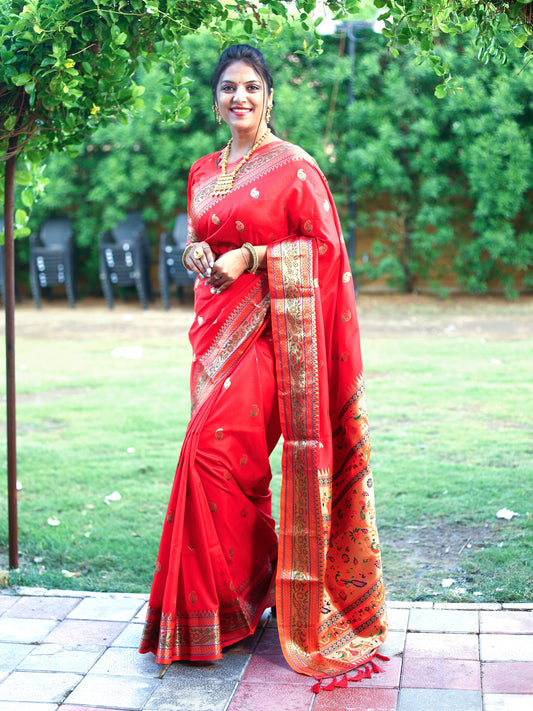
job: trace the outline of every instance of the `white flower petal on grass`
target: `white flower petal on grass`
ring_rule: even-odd
[[[121,495],[118,491],[114,491],[109,495],[105,496],[105,502],[108,504],[112,502],[119,501],[122,499]]]
[[[60,521],[54,516],[50,517],[49,517],[47,521],[48,525],[52,526],[56,526],[60,525]]]
[[[453,595],[461,595],[466,593],[467,591],[467,589],[463,587],[458,587],[460,588],[456,588],[451,591]]]
[[[445,578],[447,579],[443,579],[441,582],[442,587],[448,588],[452,586],[456,581],[455,579],[449,578]]]
[[[112,355],[117,358],[136,359],[143,359],[143,350],[142,346],[120,346],[122,347],[117,347],[112,351]]]
[[[127,453],[131,454],[135,452],[135,448],[134,447],[130,447],[126,449]]]
[[[80,577],[82,572],[78,571],[72,572],[65,569],[64,568],[61,572],[64,577],[71,578]]]
[[[496,517],[498,518],[502,518],[507,520],[511,520],[514,516],[519,516],[520,514],[512,511],[506,508],[502,508],[496,513]]]

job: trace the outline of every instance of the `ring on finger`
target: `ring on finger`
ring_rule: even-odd
[[[204,255],[205,254],[202,248],[203,247],[196,247],[193,253],[193,257],[198,260],[202,258]]]

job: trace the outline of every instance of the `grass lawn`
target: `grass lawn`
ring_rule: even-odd
[[[122,334],[120,313],[110,312],[107,328],[100,328],[79,309],[68,316],[81,324],[74,340],[46,306],[42,312],[22,312],[22,331],[17,336],[17,391],[20,570],[10,572],[10,583],[44,587],[139,592],[149,589],[169,491],[189,411],[188,386],[190,351],[182,330],[174,332],[172,311],[159,329],[152,326],[150,312],[144,314],[137,331]],[[388,594],[391,599],[474,601],[520,601],[533,599],[533,369],[532,340],[495,339],[441,333],[412,336],[363,332],[363,346],[367,377],[367,396],[372,435],[376,496]],[[7,558],[7,495],[1,496],[0,547],[5,567]],[[115,346],[142,345],[143,359],[114,357]],[[275,512],[276,516],[281,476],[278,450],[273,456]],[[502,507],[520,514],[509,521],[495,517]],[[0,458],[5,463],[5,425],[1,425]]]

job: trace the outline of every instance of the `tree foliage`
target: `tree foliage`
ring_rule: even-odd
[[[373,0],[375,6],[382,10],[381,18],[384,23],[383,33],[388,38],[394,54],[398,52],[398,46],[413,44],[416,48],[417,60],[426,59],[443,81],[436,87],[436,95],[441,98],[447,93],[462,88],[449,61],[440,54],[437,49],[443,34],[451,37],[468,36],[474,48],[477,59],[485,63],[492,59],[505,63],[515,47],[522,49],[522,60],[525,65],[533,58],[533,5],[531,0]]]

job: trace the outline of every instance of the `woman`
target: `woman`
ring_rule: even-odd
[[[194,355],[191,377],[192,416],[183,444],[162,537],[140,652],[154,651],[157,661],[219,659],[224,647],[254,633],[264,608],[276,604],[280,640],[287,662],[297,671],[320,679],[344,673],[369,661],[386,636],[384,597],[369,459],[370,450],[353,283],[338,218],[326,181],[313,159],[298,147],[277,138],[268,125],[273,101],[272,80],[261,53],[248,45],[235,45],[223,51],[212,80],[215,114],[230,127],[231,139],[224,149],[199,160],[191,167],[188,191],[190,231],[184,264],[197,273],[194,321],[189,333]],[[279,542],[271,515],[270,470],[268,456],[283,435],[282,482]]]

